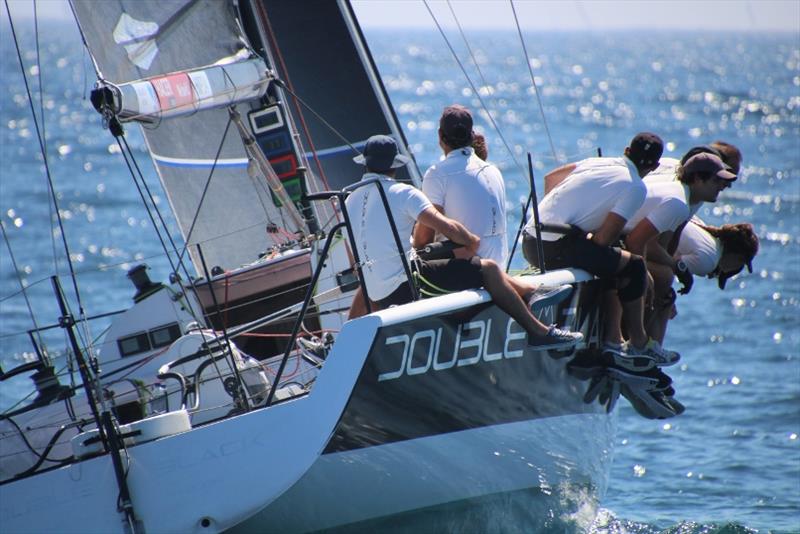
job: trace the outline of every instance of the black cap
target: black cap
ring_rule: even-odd
[[[457,104],[444,108],[440,119],[439,128],[445,142],[453,148],[458,148],[471,144],[473,137],[473,119],[471,114],[467,108]]]
[[[353,158],[354,163],[365,165],[369,171],[380,172],[404,166],[410,161],[409,157],[398,153],[398,148],[396,142],[392,137],[384,135],[375,135],[369,138],[362,154]]]
[[[663,153],[664,145],[662,140],[658,135],[648,132],[637,133],[630,143],[628,157],[633,161],[637,168],[652,167],[656,166]]]

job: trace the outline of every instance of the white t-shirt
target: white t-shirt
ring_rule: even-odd
[[[646,183],[647,194],[644,202],[635,215],[628,220],[622,233],[628,234],[645,218],[661,233],[668,231],[675,231],[680,225],[691,217],[691,211],[688,205],[688,187],[678,181],[668,181]]]
[[[554,223],[575,225],[585,232],[594,232],[598,230],[610,212],[629,220],[641,206],[645,199],[646,189],[633,162],[624,156],[615,158],[589,158],[579,162],[573,172],[543,198],[538,207],[540,219],[543,223]],[[544,240],[555,240],[562,236],[545,232],[541,235]],[[531,234],[534,230],[534,221],[532,217],[527,228]]]
[[[676,172],[677,168],[680,164],[680,160],[675,158],[663,157],[659,161],[659,166],[653,171],[647,174],[642,180],[646,183],[665,182],[676,181]]]
[[[432,203],[443,207],[446,216],[461,223],[470,231],[480,237],[481,241],[476,254],[483,258],[491,259],[502,265],[506,263],[508,252],[506,217],[506,196],[504,180],[501,173],[495,166],[484,161],[475,155],[471,146],[453,150],[441,161],[428,169],[424,175],[422,190]]]
[[[692,274],[702,276],[712,273],[717,267],[722,256],[723,248],[720,242],[709,233],[691,220],[682,231],[674,258],[683,260]]]
[[[647,174],[644,179],[645,184],[648,184],[660,182],[667,182],[678,181],[676,173],[677,169],[680,164],[680,160],[673,158],[666,157],[659,160],[659,167],[654,171]],[[703,202],[693,204],[689,204],[690,210],[692,215],[696,214],[702,206]]]
[[[356,189],[346,200],[345,205],[352,224],[354,236],[370,300],[379,300],[388,296],[407,279],[381,198],[376,183]],[[420,213],[432,205],[425,195],[419,190],[409,185],[400,183],[386,176],[373,173],[366,173],[361,180],[378,177],[384,189],[406,257],[408,257],[411,249],[410,238],[414,224]]]

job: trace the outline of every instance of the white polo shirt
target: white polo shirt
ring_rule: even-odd
[[[687,186],[678,181],[668,181],[646,183],[647,194],[644,202],[638,211],[627,222],[622,233],[628,234],[645,218],[658,230],[659,234],[668,231],[673,231],[684,222],[688,220],[692,214],[688,202],[689,191]]]
[[[695,275],[702,276],[708,275],[716,269],[722,256],[723,248],[721,242],[695,223],[694,219],[689,221],[682,231],[677,249],[674,255],[674,259],[682,259],[686,264],[690,272]]]
[[[357,189],[347,197],[345,204],[351,223],[368,294],[371,300],[380,300],[388,296],[407,279],[383,204],[376,183]],[[400,183],[384,175],[373,173],[366,173],[361,180],[378,177],[384,189],[405,255],[408,259],[411,246],[410,238],[414,224],[420,213],[433,205],[421,191],[409,185]]]
[[[659,167],[654,171],[648,173],[643,180],[647,184],[662,182],[667,182],[678,181],[676,173],[677,169],[680,165],[680,159],[666,157],[659,160]],[[700,202],[695,204],[689,204],[691,213],[693,215],[697,213],[704,202]]]
[[[575,225],[585,232],[594,232],[598,230],[609,213],[614,213],[628,220],[634,215],[644,202],[646,195],[646,187],[639,176],[638,171],[632,161],[624,156],[618,157],[588,158],[578,163],[574,171],[544,197],[538,207],[540,218],[543,223],[554,223]],[[552,241],[562,236],[544,233],[542,239]],[[532,217],[527,228],[529,233],[534,234],[534,221]]]
[[[478,158],[470,146],[453,150],[442,160],[428,169],[424,175],[422,190],[432,203],[443,207],[446,216],[459,222],[481,239],[477,254],[483,258],[494,260],[501,265],[505,265],[508,255],[508,248],[506,218],[506,194],[504,181],[501,173],[497,167]]]
[[[659,166],[653,171],[647,174],[642,180],[646,183],[677,181],[676,171],[680,163],[679,159],[667,157],[662,157],[659,161]]]

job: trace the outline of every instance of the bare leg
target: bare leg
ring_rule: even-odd
[[[623,312],[621,322],[624,322],[627,334],[634,346],[640,348],[645,346],[648,341],[648,337],[645,331],[643,323],[644,317],[644,296],[621,304]],[[617,271],[618,272],[626,266],[631,257],[630,253],[626,251],[622,251]]]
[[[550,329],[535,318],[510,281],[510,277],[492,260],[481,260],[483,279],[485,288],[492,297],[496,305],[519,323],[526,332],[535,336],[545,336]]]
[[[365,315],[367,310],[365,301],[362,289],[359,287],[356,291],[353,298],[349,312],[348,316],[348,320],[356,318]]]
[[[615,290],[605,291],[602,297],[602,305],[604,309],[604,322],[603,326],[604,334],[604,341],[613,345],[618,345],[622,343],[623,339],[621,330],[622,312],[623,310]]]
[[[648,320],[645,320],[646,330],[650,337],[662,344],[666,333],[668,322],[672,313],[673,306],[669,297],[674,276],[672,270],[667,266],[648,262],[648,269],[652,275],[654,280],[654,308]]]

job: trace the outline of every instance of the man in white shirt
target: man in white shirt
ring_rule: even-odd
[[[572,226],[575,232],[565,235],[544,231],[541,242],[547,268],[577,267],[601,278],[613,280],[616,290],[616,296],[625,312],[623,318],[613,313],[607,313],[604,344],[611,348],[619,347],[622,341],[621,324],[623,319],[631,342],[625,351],[613,350],[618,365],[632,371],[644,371],[665,363],[663,353],[659,351],[648,337],[643,326],[644,296],[647,285],[647,271],[642,257],[615,246],[627,221],[634,216],[646,198],[646,188],[641,179],[656,167],[663,152],[663,141],[655,134],[643,132],[636,135],[625,150],[623,158],[591,158],[561,167],[548,175],[557,177],[551,190],[547,193],[538,206],[540,220],[544,224],[553,223]],[[535,227],[533,218],[526,228],[523,239],[523,254],[532,265],[539,265]],[[614,311],[614,306],[607,306],[607,311]]]
[[[444,159],[428,168],[423,179],[422,190],[431,201],[436,209],[448,217],[458,221],[481,238],[477,253],[480,257],[493,260],[500,265],[507,265],[508,247],[506,227],[506,194],[504,181],[499,169],[476,155],[472,145],[475,136],[472,117],[468,109],[459,105],[452,105],[445,108],[440,118],[438,134],[440,146],[444,153]],[[417,225],[414,235],[416,246],[428,244],[434,240],[434,230],[424,225]]]
[[[409,157],[399,154],[394,139],[383,134],[369,138],[362,155],[355,157],[354,162],[365,165],[367,171],[361,180],[372,182],[354,190],[346,199],[346,208],[351,225],[368,295],[378,309],[410,302],[414,297],[401,260],[378,187],[382,187],[403,249],[402,254],[409,258],[411,254],[410,234],[416,221],[428,226],[474,254],[480,243],[480,238],[468,230],[464,225],[441,214],[421,191],[409,185],[396,182],[393,178],[396,169],[408,163]],[[495,304],[515,320],[528,334],[528,344],[547,349],[572,347],[583,338],[582,334],[565,331],[541,323],[533,314],[516,290],[510,278],[494,261],[473,257],[413,262],[415,275],[423,294],[427,288],[435,291],[459,291],[483,286],[492,297]],[[359,290],[352,307],[350,317],[356,317],[365,311],[363,291]]]
[[[709,153],[697,153],[686,160],[677,173],[679,180],[646,183],[647,195],[642,207],[629,219],[622,232],[626,234],[625,243],[628,250],[647,259],[648,269],[655,280],[668,281],[671,287],[673,272],[683,284],[686,291],[691,287],[692,277],[684,263],[674,260],[668,250],[668,245],[672,241],[674,233],[686,223],[703,202],[715,202],[720,192],[726,188],[736,179],[736,175],[728,170],[722,160],[716,155]],[[647,326],[647,332],[659,349],[663,341],[671,308],[659,305],[653,311]],[[670,365],[679,361],[679,356],[675,351],[662,351],[667,358],[665,365]],[[663,293],[663,289],[656,288],[656,293]]]

